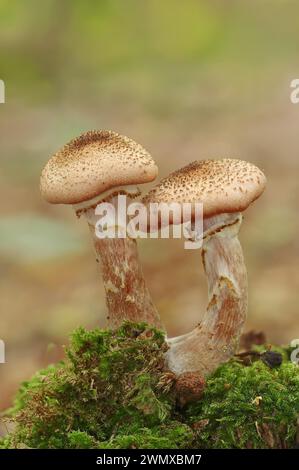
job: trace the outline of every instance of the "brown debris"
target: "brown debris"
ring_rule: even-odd
[[[184,407],[188,403],[194,402],[198,400],[202,397],[205,386],[205,380],[202,375],[196,372],[186,372],[179,375],[176,381],[175,385],[175,389],[177,397],[177,402],[180,407]]]
[[[209,419],[202,419],[192,424],[192,428],[196,433],[200,433],[209,423]]]

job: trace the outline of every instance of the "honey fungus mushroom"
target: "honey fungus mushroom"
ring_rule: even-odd
[[[159,316],[147,289],[138,257],[136,241],[128,237],[122,238],[98,238],[95,233],[95,208],[102,200],[113,204],[117,213],[117,196],[121,193],[132,199],[140,194],[137,185],[153,181],[157,177],[158,168],[149,153],[139,144],[127,137],[111,131],[100,130],[87,132],[72,140],[50,158],[42,172],[40,182],[41,195],[49,202],[53,204],[68,204],[73,206],[77,215],[85,217],[91,230],[97,261],[100,257],[102,264],[102,272],[108,310],[108,323],[112,328],[119,326],[124,320],[139,321],[145,321],[156,326],[161,327]]]
[[[248,292],[246,269],[238,234],[242,221],[242,212],[261,195],[265,188],[266,179],[262,171],[251,163],[235,159],[196,161],[166,177],[143,198],[144,204],[155,203],[203,203],[203,243],[201,252],[203,265],[207,277],[208,287],[208,306],[200,324],[188,334],[168,339],[169,349],[166,355],[168,368],[178,375],[187,372],[197,371],[204,376],[208,375],[235,353],[247,314]]]

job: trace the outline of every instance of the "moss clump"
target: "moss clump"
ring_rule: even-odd
[[[203,399],[197,403],[190,406],[187,412],[188,422],[194,423],[192,428],[201,427],[196,442],[199,447],[216,448],[276,448],[293,447],[296,437],[296,423],[299,412],[299,368],[286,359],[280,367],[272,369],[260,361],[256,361],[247,367],[233,360],[217,369],[215,374],[208,380],[206,389]]]
[[[99,330],[87,331],[81,328],[73,332],[65,361],[41,371],[21,386],[10,414],[16,425],[15,430],[0,442],[0,448],[28,447],[39,448],[100,448],[104,449],[123,448],[234,448],[292,447],[295,441],[296,421],[299,410],[299,368],[290,362],[286,356],[281,366],[271,369],[259,360],[248,366],[234,360],[222,366],[207,381],[203,397],[194,403],[182,407],[177,397],[174,375],[164,371],[164,354],[167,348],[163,334],[145,324],[124,323],[117,331]]]
[[[17,425],[16,429],[1,445],[14,447],[23,446],[38,448],[82,448],[145,447],[156,446],[159,438],[165,447],[177,447],[173,437],[177,436],[179,444],[186,445],[190,435],[190,429],[183,424],[175,422],[170,416],[174,403],[174,396],[169,390],[169,381],[165,379],[164,364],[164,353],[167,347],[162,333],[144,324],[135,324],[125,323],[117,331],[101,330],[86,331],[82,327],[73,333],[69,347],[66,353],[66,360],[56,366],[51,366],[35,375],[30,381],[23,384],[17,396],[11,413],[15,418]]]

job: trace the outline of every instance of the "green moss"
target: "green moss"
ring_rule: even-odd
[[[180,422],[170,421],[166,424],[164,424],[150,428],[136,428],[135,432],[127,433],[122,432],[112,438],[107,442],[101,443],[100,448],[109,449],[139,448],[146,449],[174,449],[187,448],[194,437],[193,433],[190,427]]]
[[[100,448],[104,449],[123,448],[197,448],[292,447],[295,440],[297,416],[299,412],[299,368],[290,362],[285,352],[283,365],[272,370],[259,359],[248,366],[234,360],[222,366],[209,379],[202,399],[183,408],[177,406],[173,376],[164,371],[164,354],[167,348],[163,334],[145,324],[124,323],[117,331],[95,329],[89,332],[81,328],[73,332],[65,361],[41,371],[21,386],[9,415],[17,423],[14,431],[0,442],[0,448],[19,447],[50,448]]]
[[[14,406],[10,413],[15,418],[17,425],[16,431],[9,437],[11,446],[25,445],[30,447],[49,448],[109,447],[112,436],[128,435],[128,439],[118,437],[121,442],[131,444],[140,430],[158,427],[167,422],[172,423],[170,412],[174,405],[174,395],[163,389],[165,340],[162,333],[144,324],[134,324],[126,323],[116,331],[100,330],[86,331],[82,327],[73,333],[69,347],[66,353],[66,360],[56,366],[51,366],[35,375],[30,381],[23,384],[17,395]],[[149,445],[155,439],[151,432],[145,434],[142,430],[144,440],[137,439],[139,445]]]
[[[295,442],[296,428],[296,420],[299,413],[299,368],[287,360],[278,368],[272,369],[260,361],[256,361],[251,365],[247,367],[233,360],[221,366],[208,381],[203,399],[195,404],[191,405],[187,411],[188,422],[194,424],[200,419],[207,423],[198,435],[196,440],[198,447],[219,448],[238,448],[251,447],[256,448],[292,446]]]

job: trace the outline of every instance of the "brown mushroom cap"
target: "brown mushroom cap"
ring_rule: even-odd
[[[143,203],[170,203],[174,202],[181,203],[192,203],[199,202],[203,203],[204,218],[224,213],[237,212],[243,211],[256,199],[261,195],[265,188],[266,182],[266,178],[262,171],[254,165],[245,161],[234,159],[224,159],[220,160],[214,160],[196,161],[174,172],[164,179],[143,198]]]
[[[139,144],[125,136],[120,135],[114,132],[101,130],[102,131],[89,131],[72,140],[50,158],[41,174],[40,187],[42,195],[48,202],[55,203],[75,204],[86,201],[98,196],[104,192],[118,186],[135,185],[150,182],[156,178],[158,170],[156,165],[149,153]]]

